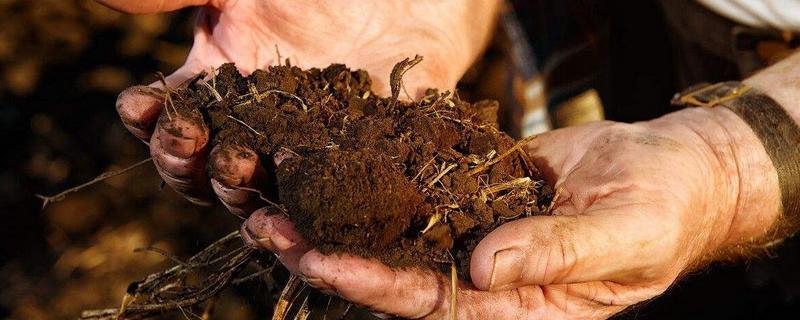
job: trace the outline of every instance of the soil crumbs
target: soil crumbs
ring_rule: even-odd
[[[391,77],[392,97],[379,97],[370,91],[371,81],[367,72],[336,64],[323,69],[303,70],[288,63],[242,76],[232,64],[221,65],[214,75],[199,74],[179,87],[167,90],[162,122],[176,114],[205,123],[211,129],[212,145],[239,145],[255,150],[265,167],[275,172],[265,194],[278,196],[273,199],[289,216],[302,236],[323,253],[347,253],[378,260],[392,267],[428,267],[445,271],[455,262],[460,278],[468,278],[470,254],[481,238],[504,222],[532,215],[545,214],[553,195],[551,187],[544,183],[519,143],[497,129],[497,102],[482,101],[472,104],[460,100],[456,94],[429,89],[419,101],[398,101],[402,73],[419,60],[407,60],[396,65]],[[285,159],[275,166],[274,158]]]

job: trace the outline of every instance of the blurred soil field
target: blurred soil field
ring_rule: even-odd
[[[117,306],[129,283],[172,264],[168,259],[153,253],[133,253],[135,248],[155,246],[179,257],[186,257],[238,227],[238,220],[219,206],[203,208],[192,205],[169,189],[160,187],[160,178],[151,164],[93,186],[40,210],[41,204],[34,194],[53,194],[88,180],[103,172],[122,168],[150,156],[146,145],[129,134],[120,123],[114,107],[115,95],[128,86],[157,80],[153,72],[173,70],[182,64],[191,44],[192,11],[136,16],[120,14],[89,0],[1,0],[0,5],[0,131],[4,137],[0,176],[0,206],[3,212],[0,249],[0,318],[23,319],[75,319],[83,309]],[[246,295],[224,294],[215,314],[228,319],[262,318],[271,312],[271,289],[262,281],[255,281]]]

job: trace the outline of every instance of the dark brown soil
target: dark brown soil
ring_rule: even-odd
[[[324,253],[344,252],[379,260],[391,266],[424,266],[442,269],[455,262],[461,277],[468,277],[469,255],[479,240],[500,224],[517,218],[545,213],[552,196],[552,189],[542,182],[538,173],[515,141],[496,128],[497,102],[485,101],[469,104],[450,92],[441,93],[431,88],[419,101],[398,101],[401,74],[413,61],[399,64],[392,76],[393,98],[378,97],[370,91],[370,77],[364,70],[352,71],[343,65],[332,65],[324,69],[303,70],[290,65],[274,66],[243,77],[231,63],[221,66],[213,77],[202,74],[180,87],[170,89],[168,102],[162,120],[177,112],[207,123],[211,130],[213,144],[233,144],[255,149],[264,164],[270,167],[276,154],[285,159],[277,166],[271,188],[277,191],[276,201],[284,208],[304,238]]]

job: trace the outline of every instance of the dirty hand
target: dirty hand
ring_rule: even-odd
[[[746,124],[726,108],[683,110],[649,122],[633,124],[603,122],[553,131],[534,139],[527,148],[546,177],[560,192],[552,216],[535,216],[507,223],[490,233],[474,250],[471,261],[471,282],[460,281],[457,295],[457,319],[595,319],[606,318],[632,305],[656,296],[665,291],[680,275],[700,267],[710,261],[741,256],[776,220],[780,207],[776,172],[761,144]],[[379,312],[408,318],[444,319],[449,313],[450,282],[447,276],[419,270],[395,270],[374,261],[347,255],[323,255],[306,244],[283,215],[270,215],[262,210],[253,214],[243,227],[243,235],[250,244],[274,251],[291,271],[300,275],[313,286]]]
[[[374,92],[384,95],[388,93],[388,76],[394,64],[417,53],[425,59],[404,78],[408,91],[415,95],[430,87],[445,89],[452,88],[487,42],[497,4],[496,0],[475,1],[466,6],[461,0],[433,1],[268,1],[246,0],[184,0],[174,1],[152,0],[131,1],[121,0],[97,0],[111,8],[137,14],[165,12],[191,6],[203,6],[195,27],[194,44],[184,65],[166,78],[166,85],[175,87],[199,72],[211,70],[226,62],[233,62],[244,73],[279,63],[276,48],[295,65],[305,68],[326,66],[332,63],[344,63],[353,68],[363,68],[371,74]],[[253,151],[242,148],[226,147],[208,151],[209,129],[201,123],[179,117],[158,120],[163,106],[163,93],[160,82],[149,86],[131,87],[120,94],[117,101],[117,109],[125,126],[136,136],[150,143],[151,154],[164,181],[194,203],[209,204],[215,193],[226,206],[236,213],[249,213],[258,206],[258,196],[240,188],[253,188],[263,181],[265,172]],[[205,171],[210,160],[210,175]]]

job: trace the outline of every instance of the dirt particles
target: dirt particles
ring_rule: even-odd
[[[552,189],[544,183],[519,144],[497,128],[497,102],[482,101],[471,104],[460,100],[457,94],[430,89],[418,100],[400,99],[402,73],[419,61],[407,59],[396,66],[391,76],[392,97],[378,97],[370,90],[371,80],[367,72],[336,64],[323,69],[304,70],[289,64],[272,66],[243,77],[232,64],[221,65],[213,75],[200,74],[182,85],[165,91],[166,107],[161,117],[163,121],[175,114],[205,122],[211,130],[211,145],[237,145],[255,150],[265,167],[275,173],[264,188],[268,197],[286,212],[304,238],[324,253],[347,253],[378,260],[394,267],[419,266],[445,270],[454,262],[461,277],[468,277],[469,255],[480,239],[504,222],[532,215],[544,214],[552,198]],[[283,159],[275,166],[275,157]]]

